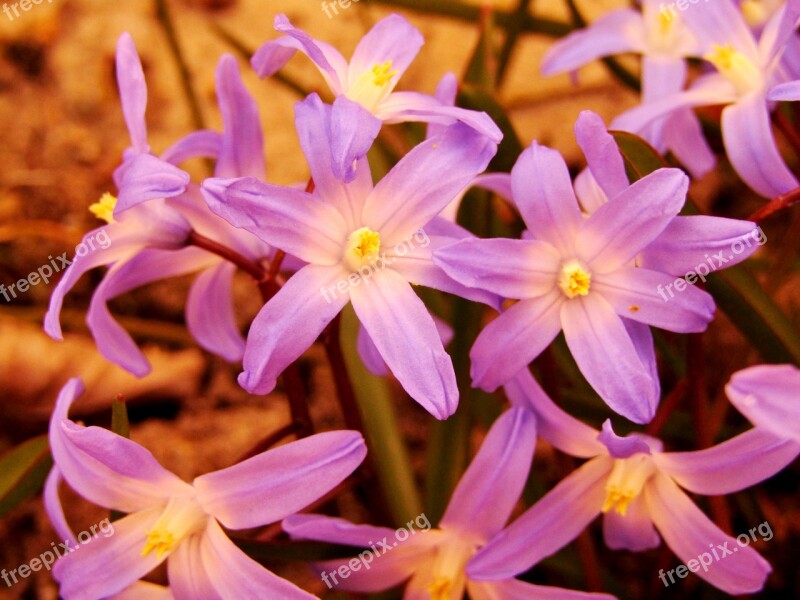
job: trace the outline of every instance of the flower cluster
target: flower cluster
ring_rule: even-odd
[[[523,574],[576,538],[601,514],[606,546],[638,552],[666,544],[683,562],[736,540],[708,518],[687,494],[724,495],[752,486],[780,471],[800,455],[800,370],[790,365],[751,367],[735,374],[725,391],[753,428],[697,451],[671,451],[651,433],[616,434],[609,417],[598,430],[564,411],[538,384],[528,366],[561,343],[587,385],[619,417],[641,426],[654,421],[662,395],[654,329],[681,334],[703,333],[715,317],[715,299],[700,286],[687,285],[668,299],[660,291],[734,244],[741,248],[718,269],[744,261],[756,251],[756,222],[695,213],[686,200],[691,177],[677,166],[638,171],[598,114],[582,111],[573,129],[587,165],[574,179],[560,153],[533,140],[517,157],[509,173],[488,171],[505,135],[486,112],[454,106],[458,82],[446,74],[435,95],[395,89],[424,42],[421,33],[396,13],[381,20],[362,39],[349,59],[279,15],[273,24],[281,36],[267,42],[252,56],[252,67],[260,77],[272,77],[299,51],[315,64],[333,95],[330,104],[315,92],[296,103],[294,125],[310,174],[310,181],[286,186],[268,182],[257,103],[243,84],[236,59],[225,55],[217,66],[216,89],[224,129],[193,132],[158,155],[150,149],[145,124],[147,93],[142,67],[131,35],[121,35],[116,54],[117,77],[130,143],[114,176],[118,192],[90,207],[115,243],[74,259],[52,296],[44,330],[59,340],[63,298],[87,270],[108,267],[88,309],[87,322],[102,356],[141,377],[150,370],[142,350],[109,312],[108,301],[154,281],[197,273],[186,303],[186,324],[200,347],[244,368],[237,381],[249,393],[265,396],[321,336],[338,335],[339,314],[350,304],[359,324],[355,347],[367,370],[378,376],[393,376],[408,396],[439,421],[462,411],[455,362],[444,348],[454,332],[433,311],[428,290],[484,305],[489,319],[468,351],[470,384],[489,393],[501,389],[511,406],[494,421],[437,523],[338,583],[339,589],[370,593],[403,584],[408,599],[607,598],[611,596],[535,586]],[[229,533],[279,522],[291,538],[367,548],[393,531],[326,515],[297,514],[347,479],[368,455],[361,431],[335,431],[303,437],[187,483],[166,470],[140,445],[114,432],[75,423],[67,413],[83,387],[75,378],[63,388],[53,412],[48,435],[55,465],[45,486],[45,504],[55,527],[65,540],[73,539],[57,489],[63,480],[89,502],[125,514],[115,524],[115,534],[57,561],[53,571],[64,598],[303,598],[314,597],[263,567],[230,539]],[[542,66],[546,74],[569,71],[597,57],[632,51],[643,54],[642,104],[616,118],[611,126],[641,135],[659,152],[671,152],[694,178],[714,169],[715,159],[693,107],[724,104],[720,122],[727,158],[748,187],[768,198],[799,187],[779,152],[768,119],[779,101],[800,100],[799,0],[789,0],[757,22],[733,0],[693,3],[686,11],[663,11],[663,3],[644,0],[641,8],[615,11],[553,45]],[[464,194],[470,187],[490,189],[522,226],[519,237],[481,237],[456,222]],[[750,546],[696,574],[729,595],[760,591],[771,568]],[[531,469],[537,438],[584,462],[535,502],[516,512]],[[370,152],[386,123],[426,122],[428,134],[377,180]],[[253,277],[265,302],[244,337],[237,326],[232,286],[239,267]],[[213,176],[193,182],[183,163],[196,157],[213,160]],[[165,561],[169,588],[138,581]],[[327,558],[312,563],[318,574],[335,571],[351,559]],[[705,72],[687,87],[689,57],[705,61]],[[334,356],[341,339],[328,342]]]

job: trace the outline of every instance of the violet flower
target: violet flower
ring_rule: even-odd
[[[757,40],[735,4],[730,0],[716,0],[712,3],[698,3],[682,13],[682,17],[701,42],[704,58],[718,71],[699,78],[690,89],[633,109],[615,119],[611,127],[637,132],[641,131],[655,120],[687,107],[710,105],[726,105],[722,113],[722,134],[727,155],[734,168],[747,185],[762,196],[773,197],[798,187],[798,180],[788,168],[778,150],[771,127],[770,114],[777,101],[794,101],[800,99],[800,82],[781,58],[790,41],[795,40],[795,31],[800,15],[800,0],[789,0],[772,16]]]
[[[284,14],[275,16],[275,29],[285,35],[262,46],[252,57],[252,66],[261,77],[268,77],[279,71],[298,50],[311,59],[336,97],[330,122],[334,175],[349,183],[356,175],[353,165],[354,161],[366,155],[384,122],[393,123],[416,121],[449,125],[459,121],[476,129],[498,144],[503,134],[487,114],[455,107],[432,96],[415,92],[394,92],[395,85],[416,56],[424,41],[419,31],[400,15],[392,14],[378,22],[360,41],[349,62],[333,47],[326,43],[312,38],[292,25]]]
[[[310,539],[366,548],[378,548],[378,552],[367,550],[358,556],[364,558],[364,568],[350,569],[349,564],[359,563],[360,558],[317,562],[314,567],[331,588],[363,593],[381,591],[407,582],[404,599],[460,600],[466,591],[471,600],[518,600],[541,597],[557,600],[607,600],[614,597],[603,594],[592,594],[535,585],[507,577],[499,577],[492,581],[476,581],[467,576],[466,569],[474,553],[503,528],[519,498],[529,473],[536,440],[536,420],[526,409],[514,408],[501,415],[491,428],[476,456],[456,487],[438,528],[432,528],[425,517],[427,528],[421,529],[418,518],[406,526],[408,537],[398,542],[394,530],[366,525],[356,525],[343,519],[317,515],[296,515],[283,520],[283,528],[295,539]],[[549,547],[549,539],[547,533],[535,541],[537,546]],[[346,578],[337,577],[336,573],[343,566],[350,572]]]
[[[166,278],[199,272],[189,294],[186,309],[186,320],[190,331],[202,347],[232,362],[240,360],[243,355],[245,342],[236,322],[232,299],[232,289],[235,266],[216,255],[186,244],[188,231],[193,230],[226,246],[254,261],[270,256],[272,249],[252,235],[242,233],[209,211],[196,186],[192,186],[176,197],[148,199],[146,193],[120,211],[121,202],[109,196],[91,208],[95,214],[109,221],[108,226],[89,232],[83,242],[94,239],[102,232],[110,239],[109,244],[75,260],[65,273],[53,293],[45,320],[45,331],[55,339],[63,339],[59,320],[63,299],[85,272],[100,266],[111,267],[95,292],[87,316],[87,323],[103,356],[138,376],[145,376],[150,370],[149,362],[130,336],[112,317],[107,306],[108,301],[135,288]],[[217,89],[224,127],[223,133],[197,132],[180,141],[162,155],[164,161],[178,163],[194,157],[210,157],[216,159],[215,173],[219,176],[264,176],[263,142],[257,108],[242,82],[235,59],[224,55],[217,68]],[[122,105],[133,139],[142,141],[146,87],[141,76],[141,65],[130,37],[125,33],[118,43],[117,58]],[[133,168],[126,171],[125,177],[130,180],[135,172]],[[143,147],[135,141],[134,148]]]
[[[759,429],[753,429],[715,446],[694,452],[664,452],[660,441],[647,435],[635,433],[625,437],[616,436],[608,419],[600,433],[567,415],[552,403],[528,371],[524,369],[506,389],[514,405],[527,407],[537,415],[541,436],[563,451],[590,459],[561,482],[478,552],[468,568],[469,577],[479,580],[496,580],[520,573],[571,541],[596,517],[602,513],[604,538],[608,548],[641,551],[659,546],[661,537],[685,564],[708,554],[708,565],[694,571],[699,576],[730,595],[759,592],[772,568],[752,547],[743,547],[709,520],[681,488],[697,494],[718,495],[728,494],[756,484],[780,471],[800,454],[800,442],[782,439]],[[551,539],[546,549],[540,541],[544,535]]]
[[[251,393],[266,394],[275,387],[277,376],[309,347],[327,325],[349,301],[386,364],[410,395],[436,417],[444,420],[456,410],[458,395],[454,371],[429,312],[411,288],[411,282],[494,304],[494,295],[469,290],[450,279],[430,260],[434,250],[468,235],[462,228],[435,217],[487,164],[496,151],[496,144],[463,124],[457,124],[413,149],[374,188],[366,159],[356,161],[357,177],[345,184],[332,173],[330,122],[332,109],[314,94],[296,105],[296,126],[315,186],[313,195],[298,189],[267,184],[252,178],[205,180],[202,190],[211,209],[233,225],[245,229],[269,244],[307,262],[262,309],[251,326],[239,383]]]
[[[276,522],[312,503],[344,480],[364,459],[367,450],[359,432],[350,431],[325,432],[265,452],[228,468],[202,475],[189,484],[164,469],[147,450],[132,441],[101,428],[80,426],[67,418],[70,405],[84,390],[78,378],[70,380],[60,392],[50,424],[50,444],[55,465],[45,496],[47,511],[62,533],[67,526],[54,484],[61,475],[74,490],[92,503],[128,514],[114,523],[114,535],[98,538],[56,561],[52,574],[60,584],[60,595],[66,599],[92,600],[112,596],[128,588],[165,560],[173,596],[186,599],[235,598],[258,600],[265,598],[315,598],[267,570],[238,549],[221,529],[247,529]]]
[[[641,12],[628,8],[611,11],[586,28],[573,32],[553,45],[543,59],[541,70],[545,76],[574,70],[591,61],[606,56],[630,52],[642,54],[642,103],[645,105],[684,90],[687,78],[686,58],[701,55],[700,45],[691,30],[683,21],[681,12],[658,0],[643,0]],[[703,134],[699,121],[690,108],[683,108],[654,121],[638,132],[660,152],[672,151],[680,162],[696,177],[701,177],[715,166],[716,159]]]
[[[800,369],[793,365],[760,365],[742,370],[734,374],[725,388],[730,401],[754,426],[770,432],[777,436],[800,443],[800,400],[797,395],[800,388]]]
[[[609,201],[584,220],[565,163],[558,153],[535,143],[521,155],[510,176],[514,201],[529,231],[530,239],[464,240],[436,251],[433,262],[461,284],[490,291],[518,301],[482,330],[471,351],[473,384],[490,392],[509,381],[548,346],[562,329],[575,360],[587,380],[613,410],[638,423],[650,422],[655,413],[660,391],[648,324],[676,332],[702,332],[713,317],[714,303],[709,294],[692,286],[666,301],[657,290],[674,283],[667,266],[635,267],[634,259],[664,232],[683,206],[689,179],[678,169],[659,169],[631,185],[618,169],[619,154],[595,151],[608,142],[587,119],[579,119],[575,130],[580,144],[595,161],[598,181],[608,182]]]

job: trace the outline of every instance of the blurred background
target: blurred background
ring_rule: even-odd
[[[307,180],[308,174],[293,128],[293,103],[301,98],[300,90],[327,92],[310,60],[291,60],[279,80],[261,81],[250,71],[244,56],[275,35],[273,16],[285,12],[296,26],[332,44],[347,57],[363,34],[386,13],[400,12],[422,31],[427,43],[398,88],[431,93],[445,71],[463,76],[479,43],[478,16],[482,5],[497,12],[490,40],[501,52],[510,36],[514,38],[495,97],[506,109],[523,145],[534,139],[561,150],[576,172],[583,165],[571,129],[580,110],[592,109],[607,121],[638,102],[636,93],[623,86],[600,61],[581,69],[576,82],[565,75],[546,79],[537,74],[541,57],[554,40],[553,35],[526,31],[532,16],[571,29],[575,16],[562,1],[427,2],[362,0],[334,14],[318,0],[47,0],[14,17],[0,15],[0,283],[10,285],[66,251],[70,257],[84,233],[100,224],[87,209],[106,192],[116,193],[111,175],[129,141],[122,117],[114,70],[114,47],[121,32],[131,32],[142,58],[149,91],[147,118],[150,145],[157,154],[200,125],[220,129],[221,118],[216,106],[214,70],[221,53],[239,57],[245,82],[259,103],[264,130],[270,182],[286,184]],[[146,349],[155,371],[140,381],[99,357],[84,322],[85,311],[102,269],[84,276],[67,299],[62,317],[66,341],[57,343],[42,333],[41,321],[56,282],[42,283],[8,301],[0,295],[0,454],[45,430],[56,393],[69,377],[82,375],[89,391],[75,407],[76,416],[90,423],[108,424],[110,400],[122,393],[128,402],[133,438],[151,450],[166,467],[187,479],[232,464],[289,417],[281,388],[266,398],[248,396],[235,383],[239,369],[198,349],[185,329],[183,312],[189,279],[177,279],[144,288],[112,302],[112,311]],[[776,537],[756,545],[775,569],[761,598],[800,598],[796,548],[800,538],[797,465],[757,488],[734,495],[713,510],[727,511],[736,534],[768,519]],[[596,559],[607,589],[625,598],[715,598],[724,596],[693,576],[666,591],[657,576],[658,568],[674,568],[680,561],[664,547],[641,555],[607,551],[600,542]],[[755,260],[764,288],[789,314],[798,315],[797,210],[764,223],[769,242]],[[56,538],[35,496],[0,517],[0,568],[12,569],[44,551]],[[702,386],[711,398],[719,398],[731,372],[762,360],[722,313],[704,338]],[[745,218],[761,205],[724,165],[693,186],[694,199],[705,212]],[[314,347],[300,361],[318,429],[342,428],[324,352]],[[532,581],[583,587],[586,582],[585,545],[600,539],[597,522],[588,536],[533,570]],[[405,439],[421,482],[429,417],[406,400],[398,403]],[[38,572],[8,590],[0,582],[0,598],[55,599],[58,592],[47,572]],[[534,467],[544,491],[559,479],[566,466],[550,447],[541,442]],[[277,561],[269,566],[319,595],[325,588],[299,562]],[[237,305],[243,328],[261,306],[244,275],[236,282]],[[68,514],[78,530],[103,516],[67,493]],[[626,3],[620,0],[585,0],[576,4],[587,21]],[[382,142],[400,151],[411,147],[401,127],[383,132]],[[362,508],[345,496],[340,508],[357,520]],[[744,423],[731,414],[729,432],[745,429]],[[628,56],[620,63],[635,74],[639,62]],[[187,167],[199,179],[205,166],[199,160]],[[599,425],[603,414],[588,410],[585,416]],[[477,447],[483,433],[476,431],[472,447]],[[701,499],[706,510],[715,500]]]

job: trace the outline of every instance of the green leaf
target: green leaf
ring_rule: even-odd
[[[123,437],[128,438],[130,437],[130,428],[126,404],[122,396],[120,396],[112,401],[112,415],[111,430],[115,433]]]
[[[462,81],[486,92],[492,92],[497,76],[498,59],[493,42],[493,18],[491,10],[486,10],[481,13],[481,17],[478,22],[480,33],[477,45],[470,60]]]
[[[615,140],[622,154],[629,180],[634,182],[654,171],[664,167],[670,166],[655,148],[642,138],[630,132],[610,130],[609,132]]]
[[[406,446],[400,432],[400,428],[387,381],[371,374],[364,366],[356,350],[358,320],[349,305],[342,313],[341,338],[342,350],[364,424],[365,436],[371,459],[376,466],[376,473],[394,522],[399,526],[420,515],[423,511]]]
[[[39,493],[50,470],[52,465],[47,435],[41,435],[24,442],[4,455],[0,460],[0,517],[29,498]]]

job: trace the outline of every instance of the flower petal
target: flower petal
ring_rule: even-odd
[[[312,345],[322,331],[347,303],[349,298],[347,293],[336,294],[336,284],[347,279],[347,273],[342,268],[307,265],[295,273],[280,290],[260,311],[251,325],[247,340],[243,364],[244,372],[239,375],[239,384],[252,394],[266,394],[274,389],[278,375]]]
[[[364,205],[363,222],[373,230],[380,232],[382,240],[391,245],[402,241],[426,225],[458,195],[478,173],[484,170],[497,150],[497,145],[465,125],[458,123],[447,128],[444,133],[425,141],[406,154],[376,186]]]
[[[552,45],[543,59],[540,69],[542,74],[547,76],[574,70],[583,65],[601,57],[635,51],[642,52],[645,48],[643,36],[644,24],[641,14],[633,9],[622,9],[609,12],[596,20],[589,27],[573,32]]]
[[[531,146],[522,153],[511,172],[511,180],[514,202],[518,208],[526,225],[534,234],[537,240],[548,242],[564,253],[570,253],[574,245],[574,237],[580,226],[582,218],[566,164],[560,154],[556,151],[533,142]]]
[[[615,433],[610,419],[606,419],[602,426],[602,430],[596,438],[605,445],[607,452],[612,458],[619,459],[623,459],[628,458],[637,454],[651,454],[651,448],[642,434],[634,433],[624,436],[620,436]]]
[[[483,289],[507,298],[521,299],[542,296],[554,289],[561,264],[561,255],[549,243],[530,240],[516,240],[500,238],[492,239],[467,238],[436,250],[433,259],[435,264],[443,269],[451,277],[467,287]]]
[[[314,196],[293,188],[262,183],[252,177],[237,179],[227,179],[209,178],[204,181],[201,190],[210,209],[232,225],[250,232],[265,242],[305,261],[316,264],[331,265],[337,264],[341,258],[343,246],[349,232],[343,218],[333,207]]]
[[[771,198],[798,187],[798,180],[788,168],[777,147],[772,130],[769,111],[765,97],[759,92],[755,92],[726,107],[722,113],[722,127],[723,139],[727,155],[734,168],[747,185],[762,196]]]
[[[132,146],[135,153],[149,153],[145,117],[147,98],[147,88],[141,63],[133,39],[129,33],[124,32],[118,40],[116,50],[116,72],[123,113],[127,128],[130,135]]]
[[[608,198],[615,198],[630,186],[622,156],[614,138],[609,134],[601,117],[593,112],[586,110],[581,112],[575,126],[575,133],[578,143],[586,157],[590,171],[596,181]]]
[[[776,85],[770,89],[767,98],[770,102],[779,102],[777,101],[791,102],[800,100],[800,80],[796,80]]]
[[[603,531],[605,544],[612,550],[628,550],[632,552],[639,552],[659,547],[661,540],[648,513],[646,504],[643,496],[639,494],[628,506],[625,516],[620,515],[615,509],[603,514]]]
[[[615,600],[615,597],[608,594],[583,592],[555,587],[537,585],[514,579],[489,582],[477,582],[469,581],[467,585],[470,600],[529,600],[534,598],[538,600]]]
[[[63,509],[58,490],[60,484],[63,479],[60,470],[57,465],[53,465],[44,485],[43,494],[43,503],[51,524],[59,537],[73,545],[77,544],[74,533],[67,522]]]
[[[397,71],[394,82],[401,77],[418,53],[424,42],[422,34],[405,18],[397,14],[391,14],[378,22],[364,35],[358,44],[350,60],[348,87],[353,86],[361,75],[372,70],[374,66],[391,61],[391,71]]]
[[[131,512],[150,507],[155,503],[165,501],[171,495],[179,495],[190,490],[189,486],[160,465],[149,451],[134,442],[99,427],[85,427],[77,425],[68,419],[68,412],[73,401],[85,390],[79,378],[72,378],[61,390],[51,417],[49,429],[49,440],[54,462],[66,482],[81,495],[93,503],[125,512]]]
[[[201,535],[200,552],[202,559],[201,572],[206,575],[222,598],[241,600],[263,600],[267,598],[285,600],[311,600],[317,598],[292,583],[275,575],[252,559],[233,544],[215,520],[210,519],[205,532]]]
[[[331,115],[330,151],[332,156],[332,167],[334,176],[346,184],[357,178],[358,170],[357,161],[365,158],[382,127],[382,121],[358,103],[351,100],[344,96],[339,96],[333,104]]]
[[[604,456],[592,459],[569,475],[509,526],[499,533],[474,556],[467,565],[468,577],[478,580],[496,580],[509,578],[530,568],[544,558],[552,554],[570,542],[600,513],[605,495],[605,484],[612,467],[612,459]]]
[[[359,325],[357,339],[357,350],[366,368],[374,375],[380,377],[384,377],[389,375],[389,370],[379,351],[370,337],[363,325]]]
[[[363,280],[364,285],[354,286],[350,293],[354,310],[392,372],[409,395],[438,419],[445,419],[455,412],[458,401],[458,391],[451,359],[444,349],[435,325],[427,309],[400,274],[389,268],[376,273],[372,280]]]
[[[709,569],[701,571],[698,565],[697,575],[726,593],[734,595],[756,593],[762,589],[771,567],[755,550],[749,547],[740,547],[735,539],[727,535],[708,519],[684,492],[666,475],[657,471],[644,488],[644,495],[651,518],[666,543],[685,564],[693,559],[696,565],[699,558],[707,555],[711,561],[710,549],[730,552],[711,564]]]
[[[148,154],[138,154],[126,162],[124,170],[121,175],[118,198],[114,211],[114,217],[118,216],[124,211],[149,200],[174,197],[186,191],[190,181],[189,174],[170,163],[158,157]]]
[[[735,265],[749,257],[767,241],[765,234],[755,223],[748,221],[701,215],[675,217],[659,237],[646,247],[637,258],[637,265],[679,277],[692,273],[704,280],[708,272]]]
[[[318,68],[333,92],[338,95],[344,92],[347,74],[347,62],[338,51],[327,43],[313,39],[304,32],[294,27],[284,14],[275,15],[274,26],[277,31],[287,34],[286,36],[266,43],[259,48],[251,59],[251,65],[258,75],[263,78],[270,77],[282,68],[293,56],[299,50],[310,58]]]
[[[769,432],[756,428],[734,437],[722,443],[699,451],[658,453],[654,457],[657,465],[681,486],[693,492],[706,495],[720,495],[732,493],[757,484],[777,473],[793,461],[800,453],[800,442],[780,438]]]
[[[530,470],[536,443],[536,420],[533,413],[523,408],[512,408],[501,415],[491,427],[478,452],[459,482],[452,495],[439,526],[445,529],[461,531],[486,541],[504,527],[521,494]]]
[[[540,386],[528,369],[524,369],[503,387],[512,406],[522,407],[535,412],[538,435],[563,452],[579,458],[591,458],[606,452],[605,446],[597,440],[597,431],[559,408],[549,397]]]
[[[276,522],[302,509],[328,492],[350,475],[366,457],[366,446],[360,433],[353,431],[333,431],[314,435],[273,449],[246,460],[231,467],[200,476],[194,480],[198,500],[205,511],[215,516],[222,524],[231,529],[244,529]]]
[[[215,177],[232,177],[251,176],[262,180],[266,177],[265,168],[264,143],[258,109],[256,103],[243,84],[236,59],[230,55],[224,55],[220,60],[216,74],[216,81],[218,100],[223,121],[223,134],[221,147],[214,173]]]
[[[800,387],[800,370],[792,365],[760,365],[739,371],[732,376],[725,389],[727,395],[732,404],[754,425],[765,429],[775,435],[800,442],[800,404],[797,397],[797,392]]]
[[[57,561],[52,570],[53,576],[60,584],[60,596],[66,600],[92,598],[106,598],[124,590],[153,569],[165,559],[153,551],[143,556],[141,551],[145,546],[148,532],[161,514],[161,507],[154,508],[133,513],[113,523],[113,534],[106,537],[92,538],[90,542],[81,545]]]
[[[715,44],[721,46],[729,45],[743,53],[754,62],[758,62],[758,51],[754,37],[736,3],[729,0],[723,0],[713,3],[699,3],[692,6],[690,10],[681,11],[681,15],[685,23],[693,32],[696,38],[703,46],[701,50],[703,54]]]
[[[684,290],[676,294],[666,288],[676,281],[672,276],[638,267],[625,267],[614,272],[595,276],[592,281],[592,288],[610,304],[617,314],[626,318],[670,331],[685,333],[705,331],[715,312],[715,304],[712,297],[706,292],[692,285],[686,285]]]
[[[172,145],[159,156],[162,160],[177,166],[183,162],[195,158],[207,158],[216,159],[219,155],[222,144],[222,136],[219,132],[210,130],[200,130],[188,134]]]
[[[169,584],[176,600],[193,600],[202,598],[204,600],[223,600],[224,596],[217,591],[204,568],[201,547],[203,536],[195,534],[184,540],[170,555],[167,562]]]
[[[563,297],[560,292],[554,291],[542,297],[523,300],[515,304],[490,323],[481,331],[470,352],[471,366],[471,375],[474,386],[491,392],[510,381],[550,344],[562,328],[559,316]]]
[[[613,411],[639,424],[647,423],[653,418],[659,399],[659,383],[649,375],[649,369],[642,362],[634,345],[621,320],[614,312],[611,306],[598,293],[564,302],[561,311],[561,320],[567,344],[581,371],[588,381]]]
[[[658,236],[678,213],[685,203],[689,180],[683,172],[677,169],[659,169],[637,181],[617,196],[597,209],[583,225],[577,235],[576,246],[578,254],[595,272],[603,273],[611,271],[627,263]]]
[[[230,362],[236,362],[242,359],[245,347],[245,340],[238,328],[234,307],[232,285],[236,269],[235,265],[226,261],[221,261],[217,265],[207,268],[197,276],[190,290],[186,307],[186,319],[189,330],[202,348],[219,356]]]
[[[147,600],[173,600],[176,598],[173,594],[170,588],[147,582],[138,581],[121,592],[113,596],[110,600],[140,600],[147,597]]]

